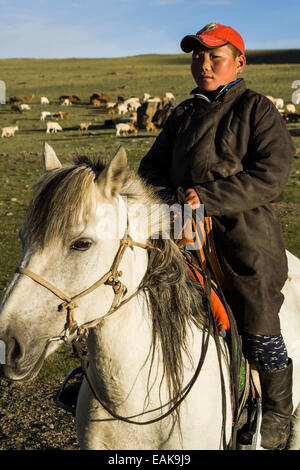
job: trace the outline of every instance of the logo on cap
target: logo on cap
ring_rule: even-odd
[[[196,34],[198,35],[204,32],[205,31],[209,31],[213,30],[217,28],[217,24],[215,23],[210,23],[204,27],[199,31]]]

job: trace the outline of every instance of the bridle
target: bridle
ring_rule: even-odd
[[[117,414],[107,407],[99,396],[92,380],[88,372],[88,361],[83,352],[80,344],[82,340],[87,338],[89,329],[94,327],[106,318],[114,313],[138,294],[146,289],[146,286],[140,287],[132,294],[124,299],[127,292],[127,288],[120,280],[122,273],[119,269],[120,263],[127,248],[136,246],[147,250],[151,249],[155,249],[150,242],[140,243],[132,240],[129,234],[128,216],[125,237],[121,239],[119,247],[109,271],[88,288],[72,297],[68,296],[60,290],[37,274],[26,268],[20,267],[16,268],[16,273],[25,275],[44,287],[60,298],[64,302],[58,305],[58,312],[66,312],[66,321],[63,332],[61,335],[49,339],[45,347],[45,351],[51,342],[61,340],[74,346],[81,361],[81,366],[85,377],[96,399],[109,414],[115,419],[123,421],[130,424],[142,425],[154,423],[163,419],[173,413],[187,396],[198,377],[203,365],[208,347],[210,335],[210,326],[203,334],[202,347],[199,361],[194,374],[192,378],[176,397],[172,398],[169,402],[161,406],[127,418]],[[112,287],[114,292],[114,297],[111,305],[106,314],[94,320],[78,325],[74,317],[74,309],[78,307],[77,300],[87,295],[103,285],[108,285]],[[145,421],[137,421],[132,419],[145,414],[160,410],[171,404],[170,408],[163,414],[156,418]]]
[[[37,274],[26,268],[22,267],[18,267],[15,272],[21,274],[25,275],[44,287],[49,290],[63,301],[58,307],[58,312],[66,312],[66,321],[62,335],[57,337],[51,338],[51,341],[61,339],[67,341],[70,336],[74,337],[74,332],[79,336],[87,336],[89,329],[94,327],[101,321],[115,312],[126,303],[143,290],[139,287],[133,294],[123,299],[127,292],[127,287],[121,281],[122,271],[119,271],[119,266],[125,252],[126,248],[136,246],[148,250],[151,246],[150,242],[142,243],[133,241],[128,232],[128,222],[127,220],[126,236],[120,240],[120,244],[112,265],[108,272],[102,276],[99,280],[86,289],[72,297],[67,296],[66,294],[52,284],[47,281]],[[114,292],[114,298],[108,312],[99,318],[83,323],[79,327],[74,317],[74,309],[78,307],[77,300],[87,295],[103,285],[108,285],[112,287]]]

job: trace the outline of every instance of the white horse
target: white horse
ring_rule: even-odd
[[[186,273],[181,254],[175,243],[168,239],[156,238],[166,227],[167,222],[159,211],[159,201],[137,176],[128,170],[125,151],[121,148],[107,166],[82,157],[74,166],[62,167],[52,148],[46,144],[44,154],[45,175],[39,183],[20,232],[23,248],[21,263],[3,296],[0,312],[0,339],[6,343],[6,363],[3,368],[4,374],[14,380],[29,380],[37,375],[46,357],[53,352],[66,340],[88,330],[87,346],[89,355],[88,374],[90,385],[85,378],[80,390],[76,413],[76,422],[79,445],[83,449],[223,449],[230,443],[232,427],[231,388],[228,347],[220,336],[220,343],[213,338],[198,285],[193,284]],[[300,400],[299,364],[300,334],[299,296],[300,264],[298,259],[289,254],[290,276],[285,287],[286,300],[282,313],[282,326],[289,353],[294,361],[294,402],[297,406]],[[296,410],[291,448],[300,449],[299,420],[300,406]]]

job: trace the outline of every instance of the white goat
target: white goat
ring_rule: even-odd
[[[124,101],[123,104],[127,106],[128,110],[136,111],[141,104],[138,97],[131,97]]]
[[[90,122],[84,122],[86,123],[81,123],[79,129],[79,131],[84,131],[86,130],[87,132],[88,128],[93,124]]]
[[[40,120],[44,120],[43,121],[48,117],[51,116],[51,113],[48,111],[43,111],[45,112],[41,112],[41,115]]]
[[[166,92],[163,97],[163,102],[166,103],[170,102],[171,101],[175,101],[175,96],[170,92]]]
[[[147,100],[152,96],[148,93],[144,93],[143,98],[143,102],[149,101]]]
[[[48,99],[48,98],[43,96],[42,98],[41,96],[41,104],[50,104],[49,100]]]
[[[117,105],[117,110],[119,115],[126,114],[128,111],[128,106],[123,103],[121,103]]]
[[[120,134],[121,132],[127,135],[127,133],[132,131],[133,132],[134,132],[136,136],[138,131],[137,129],[134,125],[134,124],[130,122],[131,123],[120,123],[116,124],[116,136],[120,136]]]
[[[285,108],[284,107],[284,100],[281,98],[274,98],[274,104],[278,110],[281,109]]]
[[[296,113],[296,109],[294,104],[289,103],[289,104],[286,105],[286,110],[288,113],[292,113],[292,114]]]
[[[47,128],[46,133],[56,133],[57,131],[61,131],[63,130],[61,126],[56,122],[47,122]]]
[[[156,96],[155,97],[151,97],[146,101],[148,102],[152,102],[161,103],[162,99]]]
[[[20,130],[19,129],[17,125],[15,126],[11,126],[2,128],[2,133],[1,138],[6,137],[14,136],[16,130]]]
[[[21,105],[20,103],[20,109],[23,110],[31,110],[30,106],[27,104],[22,103]]]
[[[61,101],[61,105],[64,106],[71,106],[72,104],[72,103],[67,97],[66,99],[64,99]]]

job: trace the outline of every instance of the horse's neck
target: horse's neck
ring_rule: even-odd
[[[138,389],[141,383],[145,383],[149,370],[149,365],[147,367],[147,358],[149,363],[149,352],[151,349],[152,336],[148,312],[144,294],[140,294],[129,302],[128,306],[123,307],[111,316],[104,320],[100,326],[92,330],[88,340],[88,345],[90,365],[89,369],[96,383],[95,384],[102,396],[109,401],[117,402],[121,402],[129,395],[133,388]]]
[[[110,316],[103,320],[99,326],[91,330],[88,341],[90,368],[91,373],[103,392],[103,386],[106,394],[112,398],[117,391],[127,396],[133,384],[137,384],[137,377],[139,382],[146,373],[147,367],[143,366],[149,356],[149,352],[151,348],[152,332],[148,308],[144,293],[140,293]],[[128,289],[125,298],[135,293],[147,269],[148,257],[146,250],[139,248],[129,249],[125,252],[120,268],[122,272],[122,281]],[[102,301],[99,297],[99,306]]]

